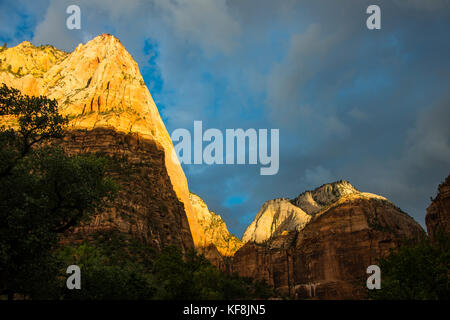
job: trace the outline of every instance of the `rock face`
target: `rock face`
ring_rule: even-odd
[[[307,191],[299,195],[299,196],[292,200],[293,204],[301,208],[309,214],[314,214],[321,210],[325,206],[330,204],[336,201],[340,198],[346,195],[361,193],[356,189],[348,182],[343,180],[337,182],[325,184],[319,187],[312,191]]]
[[[152,141],[161,147],[163,153],[164,167],[167,171],[170,186],[184,207],[193,240],[196,246],[202,246],[205,239],[189,200],[189,192],[186,178],[177,158],[169,135],[165,128],[155,104],[145,84],[135,61],[116,38],[110,35],[103,34],[83,45],[81,44],[71,53],[66,53],[49,46],[36,47],[27,41],[15,47],[0,51],[0,82],[20,90],[27,95],[44,95],[58,101],[60,113],[69,117],[69,130],[85,129],[88,136],[90,131],[96,128],[113,128],[116,133],[126,134],[139,133],[139,141]],[[166,206],[172,207],[171,199],[167,199]]]
[[[280,199],[269,200],[264,204],[251,224],[247,228],[243,235],[242,240],[244,242],[254,242],[261,243],[273,237],[281,235],[284,232],[297,230],[301,230],[309,221],[312,217],[300,208],[292,204],[289,199],[280,198]]]
[[[215,251],[210,245],[214,245],[221,256],[232,256],[243,244],[239,239],[229,233],[225,223],[221,217],[208,209],[207,205],[205,203],[198,195],[191,193],[190,198],[191,203],[198,220],[200,226],[205,236],[205,242],[206,244],[204,252],[205,256],[216,265],[219,267],[222,261]]]
[[[280,235],[284,232],[294,231],[295,230],[299,231],[304,228],[315,214],[344,197],[350,195],[358,195],[362,197],[387,200],[384,198],[374,194],[361,192],[356,189],[347,181],[342,180],[333,183],[325,184],[312,191],[308,191],[304,192],[294,199],[281,198],[267,201],[262,207],[256,216],[254,220],[245,231],[242,238],[243,242],[251,242],[261,243],[273,237]]]
[[[427,208],[426,223],[428,233],[432,240],[434,240],[439,232],[442,232],[448,235],[450,234],[450,174],[441,185],[440,183],[438,188],[438,192],[437,196],[433,200],[429,207]]]
[[[125,134],[110,128],[95,128],[91,130],[71,130],[62,138],[54,142],[63,148],[68,155],[91,153],[98,153],[109,156],[115,159],[112,165],[111,175],[120,185],[119,193],[114,201],[110,206],[95,216],[92,221],[77,228],[66,234],[66,240],[86,239],[98,232],[107,231],[118,231],[160,249],[167,245],[174,245],[181,248],[183,252],[194,246],[183,204],[179,201],[173,188],[165,166],[164,149],[154,141],[142,138],[138,133]]]
[[[366,270],[369,265],[376,264],[378,258],[388,254],[389,249],[398,247],[403,238],[416,238],[423,234],[422,228],[410,217],[383,197],[359,192],[346,182],[337,182],[325,185],[313,191],[302,194],[299,203],[312,213],[309,222],[301,228],[270,237],[263,243],[248,242],[234,254],[231,268],[233,272],[265,281],[276,288],[282,293],[297,298],[324,299],[361,299],[366,297]],[[339,190],[347,190],[341,194]]]

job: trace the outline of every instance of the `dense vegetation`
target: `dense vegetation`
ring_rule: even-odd
[[[104,206],[116,191],[116,185],[105,174],[107,159],[92,155],[66,156],[61,148],[45,145],[48,141],[61,136],[67,120],[58,113],[58,107],[55,100],[50,100],[45,97],[31,97],[22,95],[19,91],[3,85],[0,89],[0,116],[3,116],[2,123],[6,123],[5,116],[16,120],[14,126],[1,125],[0,131],[0,294],[6,294],[10,299],[15,294],[22,294],[31,297],[46,297],[49,289],[55,285],[58,262],[52,254],[58,244],[59,234],[87,219],[98,209]]]
[[[433,243],[427,238],[415,243],[406,244],[385,258],[380,260],[378,265],[381,267],[381,290],[372,290],[368,293],[370,298],[380,300],[446,300],[450,299],[450,277],[449,273],[450,267],[450,239],[447,235],[441,234]]]
[[[90,154],[67,156],[62,149],[51,145],[52,139],[61,137],[68,120],[59,114],[56,101],[41,97],[29,97],[4,85],[0,89],[0,115],[2,122],[0,129],[0,298],[51,299],[215,299],[266,298],[274,294],[266,285],[233,275],[224,274],[214,267],[202,256],[192,251],[183,256],[179,248],[165,247],[161,253],[140,242],[114,231],[94,234],[89,239],[63,246],[60,241],[60,235],[69,229],[89,220],[95,212],[107,206],[117,193],[118,186],[108,175],[108,168],[112,167],[112,159]],[[81,268],[81,290],[70,290],[66,288],[66,267],[74,264]]]
[[[84,242],[76,246],[67,246],[60,249],[59,258],[65,261],[64,265],[75,264],[81,266],[82,274],[82,290],[67,290],[62,287],[61,296],[65,299],[228,299],[240,299],[267,298],[274,295],[273,291],[265,284],[246,278],[226,274],[220,271],[201,255],[192,250],[187,253],[184,258],[179,248],[172,246],[165,247],[161,253],[138,241],[126,238],[124,234],[117,232],[96,233],[94,240]]]

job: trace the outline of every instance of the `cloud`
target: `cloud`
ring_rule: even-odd
[[[43,20],[36,26],[32,42],[37,45],[42,45],[50,44],[58,48],[69,52],[72,51],[77,43],[82,42],[82,35],[81,31],[75,29],[70,31],[66,26],[66,20],[69,15],[65,13],[67,6],[70,5],[68,1],[51,1],[48,7]],[[82,20],[82,28],[85,21]],[[81,13],[83,17],[83,11]]]
[[[411,161],[411,164],[417,168],[426,168],[431,163],[450,168],[450,127],[448,121],[450,118],[450,95],[448,94],[441,99],[433,106],[425,111],[421,111],[418,116],[415,128],[410,132],[407,143],[407,147],[405,159]]]
[[[432,12],[444,9],[446,9],[450,8],[450,4],[448,1],[444,0],[430,0],[426,1],[416,0],[394,0],[395,4],[401,7],[410,8],[417,10],[426,10]]]
[[[190,189],[205,200],[209,208],[222,216],[233,233],[241,234],[265,201],[277,197],[294,197],[305,190],[314,188],[330,180],[347,179],[362,191],[377,193],[387,197],[424,224],[425,209],[437,186],[449,172],[449,111],[450,43],[447,33],[450,26],[449,2],[444,0],[381,2],[382,29],[373,33],[365,27],[366,9],[374,1],[326,0],[308,1],[228,0],[206,1],[120,0],[64,1],[0,2],[0,20],[12,22],[0,24],[0,40],[11,42],[33,39],[34,44],[51,44],[70,51],[79,43],[103,32],[111,33],[118,37],[137,62],[165,121],[169,133],[180,126],[192,130],[193,120],[202,120],[205,128],[280,128],[280,170],[276,176],[259,176],[259,166],[240,165],[228,166],[184,166]],[[68,4],[79,4],[82,11],[82,31],[70,31],[65,28]],[[246,201],[227,206],[225,201],[237,195],[247,195]]]
[[[326,169],[319,165],[311,169],[306,169],[305,172],[305,183],[310,186],[311,189],[313,189],[320,185],[334,181],[334,178],[330,171],[331,170]]]
[[[192,0],[188,1],[182,0],[173,1],[157,0],[154,4],[161,10],[165,24],[173,29],[173,35],[181,40],[189,43],[191,42],[197,44],[208,54],[217,50],[226,53],[230,52],[236,45],[236,38],[239,34],[240,30],[240,25],[230,14],[225,0],[210,1],[206,0]]]
[[[32,36],[32,31],[45,12],[46,6],[46,1],[38,2],[31,2],[23,0],[16,0],[18,1],[10,2],[4,1],[0,2],[0,22],[0,38],[10,46],[14,46],[21,42],[26,40],[30,41]]]

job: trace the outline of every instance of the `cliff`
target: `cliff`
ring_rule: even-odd
[[[433,199],[429,207],[427,208],[426,223],[428,233],[433,241],[440,231],[448,235],[450,234],[450,174],[441,185],[440,183],[438,188],[438,192],[437,196]]]
[[[198,220],[199,224],[205,235],[206,243],[205,254],[215,265],[219,266],[221,259],[210,245],[214,245],[221,256],[232,256],[243,244],[239,239],[229,233],[225,223],[221,217],[208,209],[207,205],[205,203],[200,197],[195,194],[191,193],[190,198],[191,203]]]
[[[84,44],[80,44],[72,53],[66,53],[49,46],[36,47],[26,41],[15,47],[0,51],[0,82],[20,90],[27,95],[45,95],[52,99],[56,99],[59,105],[60,113],[69,117],[68,137],[75,135],[76,139],[67,138],[65,148],[72,150],[81,150],[91,152],[105,148],[105,143],[115,149],[107,149],[107,153],[119,156],[130,153],[128,147],[120,148],[110,140],[114,137],[122,141],[134,136],[135,141],[130,143],[155,149],[155,155],[146,154],[140,161],[144,164],[150,156],[159,161],[150,161],[146,170],[153,171],[149,175],[141,178],[159,181],[154,186],[160,194],[152,200],[155,204],[163,205],[173,209],[173,213],[178,212],[173,218],[179,221],[172,226],[182,225],[183,216],[187,217],[191,235],[181,234],[185,237],[192,238],[196,246],[202,246],[205,241],[204,236],[190,203],[187,180],[175,154],[170,137],[162,121],[156,106],[146,86],[136,63],[117,38],[104,34]],[[165,194],[167,188],[173,189],[177,201]],[[100,138],[96,128],[109,128],[111,131],[103,131]],[[161,178],[165,169],[169,179]],[[98,143],[91,137],[96,137],[100,139]],[[177,206],[182,203],[181,212]],[[189,239],[184,239],[183,243],[188,243]],[[88,146],[82,141],[89,141]],[[156,154],[156,150],[163,151]],[[142,210],[149,210],[151,206]],[[141,150],[140,154],[147,153]]]
[[[298,231],[302,230],[317,213],[346,196],[352,195],[367,198],[388,200],[380,196],[370,193],[360,192],[344,179],[336,182],[325,184],[311,191],[306,191],[302,193],[297,197],[291,200],[286,198],[281,198],[267,201],[263,205],[253,221],[247,228],[243,235],[242,242],[248,242],[250,241],[260,243],[286,232],[297,230]]]
[[[388,254],[390,249],[398,247],[403,239],[420,237],[423,233],[422,228],[410,217],[386,199],[382,197],[357,191],[347,182],[336,182],[302,194],[291,202],[301,204],[311,215],[310,221],[298,228],[292,226],[290,230],[278,235],[274,234],[261,243],[248,242],[234,254],[231,270],[242,276],[247,276],[262,280],[278,289],[280,293],[296,298],[323,299],[362,299],[366,297],[366,270],[369,265],[376,264],[377,259]]]
[[[96,215],[89,223],[85,223],[67,233],[64,241],[75,241],[94,237],[98,232],[117,231],[151,245],[159,250],[168,245],[174,245],[181,248],[183,252],[194,246],[183,204],[179,201],[171,183],[165,164],[165,153],[163,148],[154,141],[142,138],[138,133],[131,133],[125,134],[110,128],[94,128],[90,130],[71,130],[61,139],[53,141],[63,148],[67,154],[71,155],[89,153],[98,153],[113,158],[109,173],[120,186],[119,192],[113,203],[107,208]]]
[[[274,199],[266,202],[261,208],[252,223],[248,226],[243,235],[242,240],[244,242],[254,242],[261,243],[273,237],[278,236],[285,232],[297,230],[299,231],[308,223],[312,216],[308,214],[300,208],[294,205],[287,199]]]

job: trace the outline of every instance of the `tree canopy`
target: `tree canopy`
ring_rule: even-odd
[[[370,298],[380,300],[448,300],[450,297],[450,280],[449,276],[450,260],[450,241],[449,236],[441,233],[433,243],[427,237],[416,243],[405,244],[385,258],[380,260],[379,264],[381,271],[381,290],[372,290],[368,293]]]
[[[105,204],[116,192],[117,185],[105,174],[107,159],[93,155],[67,156],[62,149],[51,145],[51,140],[62,136],[67,119],[59,114],[57,102],[42,96],[38,97],[23,95],[17,90],[3,85],[0,89],[0,115],[2,122],[0,131],[0,294],[8,294],[9,298],[14,294],[22,294],[30,297],[37,296],[44,297],[51,282],[54,282],[58,267],[57,262],[52,255],[52,251],[58,244],[59,234],[86,219]]]

